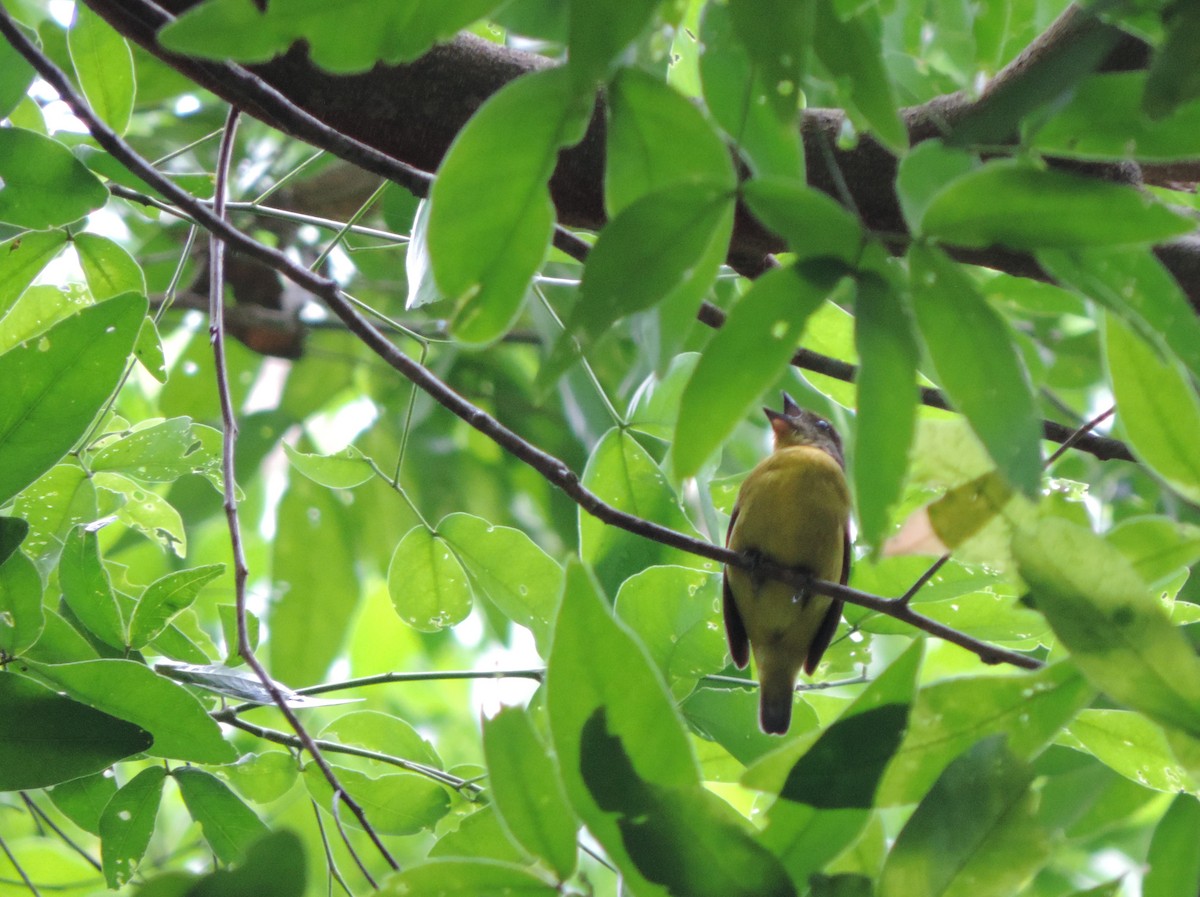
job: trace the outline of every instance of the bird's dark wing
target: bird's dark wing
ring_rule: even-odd
[[[840,622],[844,601],[834,599],[824,616],[809,648],[804,665],[805,673],[810,675],[814,672],[827,648],[830,644]],[[851,560],[851,547],[848,527],[844,530],[842,570],[839,582],[844,585],[848,582]]]
[[[749,641],[744,623],[737,608],[727,574],[722,574],[724,619],[729,649],[735,664],[739,669],[745,668],[749,661]],[[741,509],[735,505],[727,531],[726,546],[728,546],[731,532]]]

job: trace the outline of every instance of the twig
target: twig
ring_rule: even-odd
[[[19,793],[30,812],[34,814],[65,844],[85,861],[98,871],[103,872],[102,864],[77,843],[40,807],[24,792]]]
[[[1101,460],[1115,460],[1136,461],[1126,444],[1116,439],[1091,435],[1079,435],[1075,429],[1050,420],[1044,420],[1042,424],[1043,436],[1050,441],[1061,443],[1074,438],[1073,446],[1090,454]],[[791,363],[799,368],[816,372],[844,382],[852,383],[856,380],[858,369],[856,365],[800,348],[794,354]],[[718,329],[724,325],[726,314],[712,303],[704,302],[698,314],[698,319],[711,328]],[[923,405],[950,411],[955,410],[941,391],[930,387],[921,387],[921,400]]]
[[[335,798],[346,804],[390,867],[399,870],[399,865],[369,822],[363,809],[345,790],[313,740],[289,706],[286,699],[255,655],[247,621],[245,588],[248,574],[238,514],[235,461],[238,426],[228,375],[225,347],[224,312],[224,240],[214,233],[210,240],[210,287],[209,326],[223,426],[222,454],[223,498],[234,564],[238,653],[258,678],[315,762],[332,789]],[[239,115],[237,108],[231,108],[219,148],[212,214],[218,220],[224,221],[229,174]]]
[[[431,766],[392,755],[323,739],[317,739],[313,742],[324,752],[345,754],[371,760],[393,766],[421,775],[457,791],[467,790],[477,794],[482,789],[461,778]],[[309,750],[298,736],[250,723],[233,715],[230,709],[212,714],[215,720],[231,725],[264,740],[295,749]]]
[[[24,883],[29,892],[36,897],[41,897],[41,893],[37,887],[28,876],[8,846],[3,837],[0,837],[0,852],[4,853],[10,863]]]
[[[749,569],[752,561],[738,553],[611,507],[582,485],[578,475],[563,461],[539,449],[452,390],[428,370],[403,353],[355,309],[335,282],[291,261],[284,253],[255,241],[204,206],[156,170],[91,111],[59,68],[26,39],[5,11],[0,8],[0,31],[82,120],[98,143],[123,165],[192,216],[202,226],[245,254],[260,260],[321,299],[368,348],[438,402],[565,493],[587,513],[601,521],[652,540],[728,565]],[[804,573],[761,563],[758,568],[779,580],[885,613],[978,654],[986,663],[1007,662],[1025,668],[1037,668],[1039,661],[989,645],[911,611],[889,600],[828,582],[809,579]]]

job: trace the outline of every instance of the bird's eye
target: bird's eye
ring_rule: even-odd
[[[829,431],[832,429],[830,424],[827,420],[823,419],[817,419],[815,423],[816,427],[824,431]]]

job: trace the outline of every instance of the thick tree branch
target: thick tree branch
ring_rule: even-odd
[[[86,0],[119,31],[207,89],[275,127],[424,194],[412,174],[388,175],[376,154],[425,173],[436,169],[454,137],[484,100],[514,78],[554,64],[550,60],[463,35],[405,66],[378,65],[362,75],[334,76],[312,65],[299,47],[271,62],[246,68],[174,55],[157,45],[154,34],[174,14],[196,4],[197,0],[165,0],[161,8],[146,0]],[[814,109],[804,111],[800,127],[805,144],[809,183],[839,199],[838,179],[843,180],[865,226],[876,233],[900,237],[893,245],[900,249],[907,231],[894,190],[898,159],[868,136],[851,148],[838,148],[846,117],[840,110]],[[1003,71],[977,102],[961,94],[951,94],[903,111],[912,143],[939,136],[1021,84],[1021,79],[1099,26],[1093,17],[1072,6],[1046,34]],[[604,112],[599,106],[582,143],[562,152],[550,186],[562,225],[594,230],[603,226]],[[754,277],[764,269],[768,254],[781,250],[783,243],[740,207],[727,260],[741,273]],[[1200,310],[1200,239],[1189,238],[1160,246],[1156,253]],[[1022,276],[1047,278],[1030,255],[994,247],[956,252],[958,259]],[[1118,35],[1103,68],[1129,68],[1145,63],[1145,45]],[[1136,183],[1140,176],[1135,166],[1071,165],[1091,176]],[[838,168],[836,176],[829,166],[830,152]],[[303,116],[289,109],[289,101],[303,111]],[[313,129],[313,122],[324,123],[324,132]]]
[[[486,436],[512,456],[529,465],[591,515],[604,522],[649,539],[727,565],[750,568],[753,561],[739,553],[616,509],[582,485],[577,474],[564,462],[536,447],[451,389],[424,366],[401,352],[351,304],[334,281],[299,265],[282,252],[252,239],[155,169],[93,113],[60,70],[24,36],[4,9],[0,6],[0,32],[35,69],[88,128],[95,140],[114,158],[227,245],[274,268],[291,281],[321,299],[369,349],[441,405]],[[888,615],[971,651],[988,663],[1009,663],[1028,670],[1041,666],[1036,659],[983,642],[920,614],[897,601],[868,594],[834,583],[812,579],[803,572],[759,562],[755,568],[796,587],[830,595]]]

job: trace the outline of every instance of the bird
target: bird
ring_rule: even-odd
[[[842,601],[790,586],[755,569],[765,560],[807,572],[817,579],[847,583],[851,565],[850,522],[851,503],[840,436],[829,421],[801,407],[785,392],[783,413],[763,408],[774,434],[774,451],[751,471],[741,485],[727,531],[726,546],[749,557],[750,569],[726,564],[723,577],[724,620],[730,653],[737,668],[745,668],[753,651],[760,684],[760,727],[767,734],[785,734],[790,725],[795,684],[800,668],[811,676],[831,641],[841,617]]]

